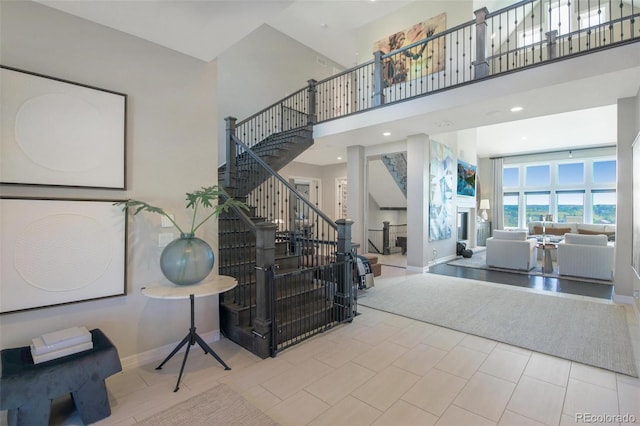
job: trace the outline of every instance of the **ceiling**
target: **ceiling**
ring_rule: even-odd
[[[214,59],[261,25],[267,24],[347,68],[357,64],[356,34],[359,28],[412,2],[404,0],[190,0],[34,0],[40,3],[155,43],[207,62]],[[526,152],[564,148],[577,143],[581,146],[607,145],[616,141],[616,103],[599,101],[585,104],[597,109],[564,107],[561,115],[550,114],[548,106],[553,93],[543,96],[541,92],[537,99],[529,97],[528,103],[537,103],[522,121],[504,110],[507,106],[483,105],[483,120],[477,120],[478,106],[466,112],[467,121],[477,127],[478,156],[505,155],[515,152]],[[321,165],[332,164],[346,161],[346,147],[355,140],[368,140],[371,144],[403,139],[412,134],[450,131],[470,127],[457,125],[449,126],[450,117],[462,118],[463,109],[440,116],[431,114],[432,128],[428,127],[423,116],[370,126],[355,133],[351,132],[318,140],[315,148],[297,159],[302,162]],[[382,137],[382,131],[391,131],[391,137]],[[433,128],[433,120],[438,120],[439,127]],[[632,96],[636,93],[640,83],[636,83]],[[617,82],[610,80],[604,88]],[[496,3],[492,0],[486,0],[483,4]]]

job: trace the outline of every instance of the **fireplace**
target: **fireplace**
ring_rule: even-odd
[[[457,211],[457,241],[467,241],[469,238],[469,227],[468,223],[469,211]]]

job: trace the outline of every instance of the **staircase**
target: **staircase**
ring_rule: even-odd
[[[247,120],[235,126],[235,119],[227,120],[228,138],[228,151],[234,154],[229,162],[219,168],[219,180],[229,195],[246,203],[250,211],[235,210],[224,213],[219,217],[219,274],[237,277],[238,286],[220,296],[220,322],[222,334],[262,358],[273,356],[279,351],[341,322],[350,320],[354,312],[351,290],[352,278],[345,272],[352,267],[348,259],[338,253],[337,226],[276,172],[313,144],[312,131],[308,122],[298,127],[281,131],[265,130],[267,136],[250,147],[235,136],[237,129],[242,129]],[[350,252],[350,244],[341,253]]]
[[[407,164],[406,153],[397,153],[391,154],[383,155],[381,159],[396,183],[406,198],[407,194]]]

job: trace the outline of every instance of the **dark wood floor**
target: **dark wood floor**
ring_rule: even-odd
[[[453,276],[516,286],[562,293],[586,296],[611,300],[613,295],[613,287],[612,285],[587,282],[550,277],[485,270],[448,265],[444,263],[429,267],[429,272],[441,275]]]

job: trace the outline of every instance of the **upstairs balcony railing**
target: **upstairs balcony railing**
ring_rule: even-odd
[[[640,40],[640,0],[621,1],[581,0],[525,0],[492,13],[485,8],[475,11],[475,19],[391,52],[375,52],[372,60],[308,86],[314,91],[316,123],[323,122],[399,102],[514,71]]]

